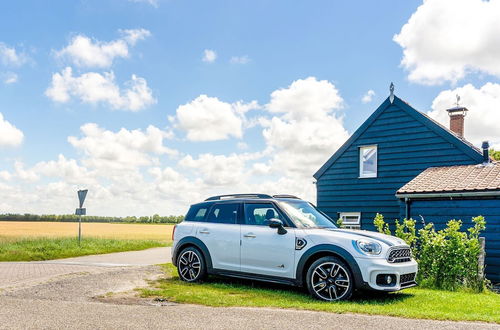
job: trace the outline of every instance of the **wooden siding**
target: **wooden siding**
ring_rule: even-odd
[[[399,218],[399,203],[395,195],[396,191],[428,167],[437,166],[462,165],[478,163],[473,158],[441,135],[407,112],[416,110],[404,110],[396,103],[385,107],[369,125],[352,141],[325,171],[321,173],[317,181],[317,204],[319,208],[333,218],[337,219],[340,212],[361,212],[361,229],[374,230],[373,219],[376,213],[382,213],[388,221]],[[374,178],[358,178],[359,172],[359,147],[374,144],[378,145],[378,176]]]
[[[423,217],[426,223],[433,222],[437,230],[444,228],[450,219],[459,219],[463,221],[463,229],[467,228],[473,225],[471,218],[480,215],[485,216],[486,222],[486,229],[483,236],[486,240],[486,275],[488,279],[494,283],[500,283],[500,199],[492,199],[452,199],[412,200],[410,203],[410,217],[417,220],[418,228],[422,228],[421,217]],[[400,215],[404,218],[405,210],[404,203],[401,203]]]

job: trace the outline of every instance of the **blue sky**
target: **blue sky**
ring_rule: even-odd
[[[390,81],[395,82],[397,95],[447,125],[444,109],[453,104],[455,93],[461,93],[464,104],[476,112],[469,122],[472,143],[487,139],[500,146],[499,133],[485,126],[478,117],[497,116],[500,96],[498,52],[498,1],[467,0],[457,6],[450,0],[412,1],[170,1],[82,0],[45,2],[35,1],[1,2],[0,11],[0,112],[3,116],[0,126],[0,179],[1,193],[0,212],[68,213],[73,209],[74,189],[89,186],[89,213],[115,215],[163,213],[183,213],[189,203],[212,193],[255,190],[298,194],[314,201],[313,173],[376,108],[387,97]],[[464,18],[470,22],[469,31],[457,22]],[[204,60],[205,52],[214,52],[216,56]],[[332,133],[314,133],[332,128]],[[477,32],[485,38],[477,42]]]

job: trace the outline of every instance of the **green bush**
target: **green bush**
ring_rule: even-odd
[[[419,264],[418,280],[422,286],[426,287],[449,290],[456,290],[460,288],[468,288],[478,292],[483,291],[487,281],[481,276],[482,272],[478,260],[481,249],[478,235],[485,229],[486,221],[481,215],[472,219],[474,226],[465,231],[461,231],[462,220],[450,220],[444,229],[436,231],[434,225],[430,223],[416,232],[416,222],[412,219],[404,219],[401,223],[396,219],[394,235],[404,240],[412,249],[413,254]],[[390,235],[391,231],[381,214],[377,214],[374,220],[374,224],[378,231]]]

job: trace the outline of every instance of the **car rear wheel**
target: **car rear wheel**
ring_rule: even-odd
[[[327,256],[319,259],[312,263],[307,272],[307,288],[312,296],[318,299],[326,301],[336,301],[349,299],[352,295],[354,287],[353,277],[348,266],[341,260],[332,256]]]
[[[202,254],[197,248],[191,247],[187,247],[180,252],[179,257],[177,261],[177,268],[180,279],[187,282],[198,282],[202,280],[206,277],[206,265]]]

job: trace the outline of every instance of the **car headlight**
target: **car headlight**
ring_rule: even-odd
[[[378,255],[380,254],[382,250],[382,246],[378,243],[373,241],[363,240],[357,240],[356,243],[357,247],[364,253],[370,255]]]

